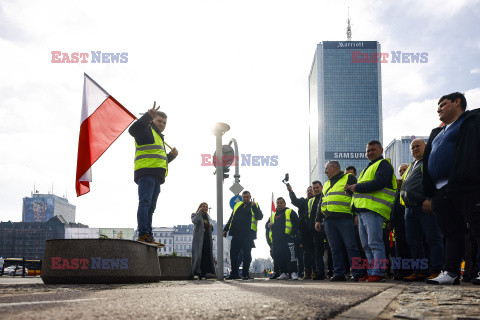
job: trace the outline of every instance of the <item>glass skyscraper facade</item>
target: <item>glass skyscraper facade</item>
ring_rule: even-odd
[[[383,143],[381,84],[380,44],[375,41],[325,41],[317,46],[311,70],[309,76],[309,117],[310,181],[319,180],[323,182],[327,180],[324,171],[325,163],[330,160],[339,160],[343,171],[347,166],[354,165],[359,173],[369,163],[365,153],[367,141],[378,140]]]

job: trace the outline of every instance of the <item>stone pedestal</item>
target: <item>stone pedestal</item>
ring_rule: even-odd
[[[158,256],[161,272],[160,280],[187,280],[192,279],[192,257],[170,256]]]
[[[160,278],[160,267],[156,248],[136,241],[115,239],[59,239],[46,241],[46,247],[42,264],[41,278],[45,284],[88,283],[129,283],[158,282]]]

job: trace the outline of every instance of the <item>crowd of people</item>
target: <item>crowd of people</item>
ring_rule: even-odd
[[[288,183],[287,188],[291,202],[298,209],[298,213],[286,206],[285,198],[276,198],[276,209],[266,222],[266,237],[274,263],[274,272],[270,279],[286,280],[308,279],[337,281],[380,282],[391,276],[397,280],[410,281],[424,281],[430,284],[459,284],[461,279],[480,286],[480,109],[466,111],[467,102],[463,94],[456,92],[441,97],[438,102],[438,116],[443,125],[432,130],[427,143],[421,139],[416,139],[411,142],[412,164],[403,164],[398,168],[401,179],[396,179],[394,169],[389,160],[384,158],[382,144],[376,140],[369,141],[366,146],[366,156],[370,162],[357,177],[356,168],[349,166],[343,171],[338,161],[328,161],[325,166],[325,173],[328,178],[324,186],[320,181],[313,181],[306,191],[306,197],[298,198]],[[228,279],[250,279],[248,272],[258,223],[263,216],[258,204],[250,200],[250,192],[244,190],[242,202],[237,203],[224,229],[224,237],[228,231],[232,238],[231,252],[232,270]],[[242,275],[238,274],[240,249],[243,253],[243,266]],[[465,260],[465,271],[461,274],[461,262]]]
[[[339,161],[327,161],[324,171],[328,179],[324,185],[316,179],[306,190],[306,197],[298,198],[288,183],[287,188],[291,202],[299,212],[287,207],[284,197],[276,198],[276,211],[272,212],[266,223],[266,238],[275,264],[272,279],[287,280],[308,279],[317,280],[375,282],[384,281],[387,276],[406,281],[425,281],[431,284],[459,284],[461,279],[480,286],[480,109],[466,111],[467,101],[462,93],[456,92],[440,97],[437,112],[442,125],[432,130],[427,143],[421,139],[412,140],[411,150],[414,161],[410,164],[402,164],[399,168],[401,179],[397,180],[390,160],[382,158],[383,148],[378,140],[368,141],[365,154],[370,162],[359,175],[353,165],[342,170]],[[154,241],[152,233],[152,219],[160,189],[168,173],[168,165],[179,155],[175,147],[167,155],[163,135],[168,115],[155,109],[155,105],[129,128],[129,132],[135,139],[136,150],[134,180],[138,184],[139,204],[137,214],[139,241],[164,246]],[[263,220],[263,213],[248,191],[244,191],[224,228],[223,236],[232,236],[230,252],[231,272],[227,279],[250,279],[251,250],[255,247],[258,221]],[[212,227],[206,203],[202,203],[191,217],[194,224],[194,237],[192,249],[192,274],[199,278],[214,272],[212,248]],[[465,272],[461,275],[461,262],[465,260]],[[241,275],[238,270],[241,262],[243,266]]]

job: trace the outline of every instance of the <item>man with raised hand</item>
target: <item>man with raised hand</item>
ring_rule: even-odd
[[[243,191],[242,196],[242,201],[237,202],[228,221],[225,226],[223,234],[225,238],[228,234],[232,236],[230,253],[232,269],[230,275],[230,276],[225,279],[241,279],[246,280],[250,279],[249,271],[251,260],[251,250],[255,247],[254,242],[256,238],[257,228],[258,221],[263,218],[263,214],[258,205],[251,197],[250,191]],[[238,274],[239,268],[239,253],[241,250],[243,254],[243,264],[242,277]]]
[[[174,147],[167,155],[164,140],[164,135],[161,133],[165,130],[167,122],[167,116],[164,112],[159,111],[160,105],[155,109],[155,102],[152,108],[130,126],[129,132],[135,139],[135,145],[136,149],[134,167],[134,180],[138,187],[139,203],[137,213],[137,221],[138,241],[163,246],[163,244],[155,242],[152,232],[152,218],[160,191],[160,186],[163,184],[168,173],[168,164],[176,158],[178,151]]]

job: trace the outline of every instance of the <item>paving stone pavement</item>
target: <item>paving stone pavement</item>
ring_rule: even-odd
[[[480,286],[476,286],[462,283],[462,286],[435,286],[422,283],[413,283],[406,287],[401,294],[396,297],[379,316],[378,319],[454,319],[462,320],[475,319],[480,319]]]

